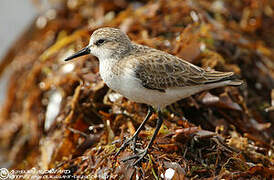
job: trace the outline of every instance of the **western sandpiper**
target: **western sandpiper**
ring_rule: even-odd
[[[148,105],[148,112],[145,118],[133,136],[125,141],[115,155],[115,157],[133,141],[133,150],[135,151],[136,138],[143,127],[154,111],[152,107],[156,108],[158,116],[156,128],[152,137],[146,148],[125,160],[137,158],[133,165],[135,165],[144,158],[152,144],[163,122],[161,110],[167,106],[179,100],[190,96],[201,91],[224,86],[229,85],[237,86],[242,84],[242,80],[236,80],[233,72],[222,72],[210,70],[206,70],[192,64],[168,53],[142,45],[133,43],[125,33],[118,29],[106,27],[94,31],[90,38],[89,45],[73,55],[64,60],[67,61],[83,55],[90,54],[96,56],[99,60],[99,72],[104,82],[112,89],[118,92],[130,100]]]

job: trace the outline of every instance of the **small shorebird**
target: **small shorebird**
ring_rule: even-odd
[[[131,138],[126,140],[115,155],[115,157],[133,141],[133,149],[135,153],[136,138],[143,127],[154,111],[152,106],[157,109],[158,117],[154,133],[149,143],[145,149],[140,151],[136,154],[125,159],[123,161],[136,158],[135,165],[142,160],[147,153],[153,142],[163,122],[161,111],[163,108],[179,100],[190,96],[201,91],[224,86],[229,85],[237,86],[242,84],[242,80],[236,80],[233,72],[208,71],[201,68],[168,53],[145,46],[133,43],[126,34],[118,29],[105,27],[94,31],[90,38],[89,45],[73,55],[64,60],[67,61],[83,55],[90,54],[96,56],[99,60],[99,72],[104,82],[112,89],[118,92],[133,101],[149,105],[148,112],[144,120]]]

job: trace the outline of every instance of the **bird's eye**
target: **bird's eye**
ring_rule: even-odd
[[[103,39],[99,39],[99,40],[95,42],[97,43],[95,43],[97,46],[102,44],[106,41]]]

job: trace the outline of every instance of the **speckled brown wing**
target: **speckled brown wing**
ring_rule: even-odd
[[[137,62],[136,69],[135,73],[137,78],[141,80],[142,85],[147,88],[157,90],[164,92],[166,88],[180,87],[193,86],[211,83],[229,79],[234,73],[230,72],[207,71],[169,54],[159,51],[156,52],[148,53],[143,56],[135,57]]]

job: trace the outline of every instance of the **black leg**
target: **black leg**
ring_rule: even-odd
[[[152,146],[153,142],[155,139],[160,129],[163,122],[163,120],[162,115],[160,109],[157,113],[158,115],[158,117],[155,130],[153,135],[149,143],[146,148],[147,149],[148,149]]]
[[[148,106],[148,112],[145,118],[134,134],[133,136],[125,141],[119,149],[117,153],[113,156],[116,157],[117,157],[121,151],[125,149],[128,146],[131,141],[133,141],[133,148],[135,152],[136,143],[136,139],[141,130],[144,126],[145,124],[152,114],[154,110],[153,109],[151,106]]]
[[[153,142],[155,139],[160,129],[163,122],[162,114],[161,113],[159,109],[158,112],[158,117],[155,130],[153,135],[149,143],[145,149],[141,152],[135,155],[129,157],[123,160],[124,161],[126,161],[132,159],[139,158],[133,163],[133,167],[134,166],[140,162],[146,155],[148,153],[148,149],[152,146]]]

